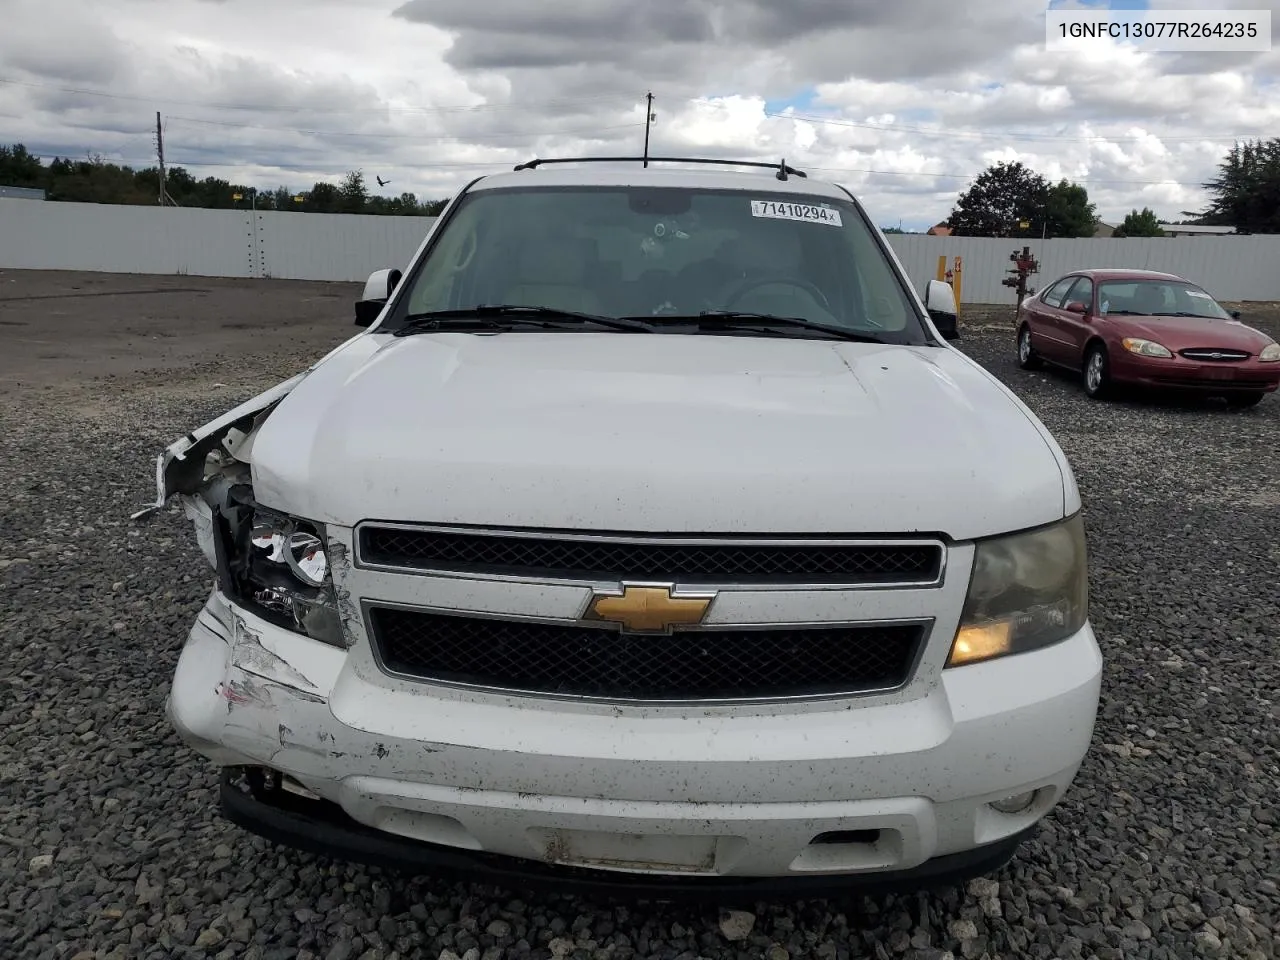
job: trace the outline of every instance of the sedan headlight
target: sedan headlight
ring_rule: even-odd
[[[1078,514],[1065,521],[1036,530],[977,542],[967,597],[946,666],[955,667],[1042,648],[1070,637],[1084,626],[1088,617],[1087,553],[1082,516]]]
[[[267,509],[254,503],[242,486],[236,490],[228,509],[223,510],[222,560],[219,571],[225,592],[236,602],[269,621],[331,645],[346,647],[328,557],[328,547],[324,525]]]
[[[1262,349],[1258,357],[1259,361],[1264,362],[1280,362],[1280,343],[1273,342]]]
[[[1122,343],[1123,347],[1130,352],[1143,356],[1165,358],[1170,358],[1174,355],[1169,349],[1157,342],[1139,338],[1123,338]]]

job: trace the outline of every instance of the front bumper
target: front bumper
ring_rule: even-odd
[[[331,801],[304,799],[281,789],[266,795],[252,791],[235,768],[224,768],[220,788],[221,809],[228,820],[268,840],[320,855],[419,875],[444,876],[504,886],[587,896],[606,894],[681,900],[709,897],[769,898],[775,896],[822,897],[866,889],[879,893],[902,892],[953,885],[996,871],[1014,857],[1018,847],[1035,833],[1035,826],[978,848],[935,857],[913,868],[840,875],[822,874],[779,877],[662,875],[559,866],[541,861],[408,840],[358,823]]]
[[[283,808],[223,787],[224,808],[232,820],[276,840],[339,857],[532,881],[552,877],[599,887],[602,876],[628,885],[750,890],[763,883],[803,890],[834,884],[919,885],[997,868],[1068,788],[1089,745],[1099,694],[1101,659],[1091,628],[1045,651],[945,672],[925,697],[842,702],[746,715],[693,710],[573,712],[572,704],[387,689],[348,654],[274,627],[230,605],[215,593],[193,627],[180,659],[168,704],[170,720],[189,745],[222,766],[279,770],[323,802],[289,799]],[[1035,802],[1017,814],[998,813],[989,803],[1035,789]]]
[[[1141,357],[1118,349],[1113,355],[1111,375],[1114,380],[1132,385],[1160,389],[1197,391],[1215,394],[1242,392],[1275,392],[1280,384],[1280,364],[1248,360],[1237,362],[1216,362],[1196,361],[1177,356],[1173,359]]]

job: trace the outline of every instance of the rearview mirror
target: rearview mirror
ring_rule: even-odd
[[[959,338],[957,323],[957,307],[954,290],[951,285],[939,280],[930,280],[927,285],[925,295],[925,306],[931,320],[945,340],[955,340]]]
[[[1065,309],[1066,311],[1082,315],[1087,313],[1088,309],[1085,303],[1077,301],[1073,301],[1066,304]]]
[[[368,328],[377,319],[402,277],[401,271],[397,269],[382,269],[372,273],[366,282],[361,298],[355,305],[355,325]]]

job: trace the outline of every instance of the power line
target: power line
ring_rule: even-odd
[[[951,139],[962,138],[984,140],[1043,142],[1092,142],[1099,141],[1113,143],[1142,142],[1151,139],[1162,141],[1233,141],[1250,139],[1252,135],[1195,136],[1150,134],[1142,137],[1114,137],[1101,134],[1074,136],[1023,133],[986,133],[975,131],[958,131],[948,128],[931,128],[892,123],[880,124],[867,121],[856,121],[839,118],[765,112],[766,118],[800,121],[825,125],[876,130],[882,132],[897,132]]]
[[[881,123],[815,115],[766,111],[764,115],[767,119],[798,121],[825,125],[904,133],[948,139],[1073,143],[1101,141],[1115,143],[1140,142],[1152,138],[1162,141],[1195,142],[1232,142],[1255,138],[1262,134],[1180,135],[1164,135],[1153,133],[1146,137],[1114,137],[1103,135],[1071,135],[969,131],[894,123]],[[232,104],[196,101],[163,97],[131,95],[0,77],[2,84],[131,102],[193,106],[214,110],[335,115],[369,114],[369,108],[338,109],[296,104]],[[490,103],[433,107],[423,107],[382,103],[377,109],[398,113],[430,115],[509,109],[527,110],[530,105],[521,103]],[[635,105],[633,98],[618,96],[555,99],[539,101],[542,106],[558,106],[612,103]],[[687,97],[687,102],[724,109],[724,103],[705,97]],[[216,123],[220,121],[173,117],[191,122]],[[326,132],[322,135],[371,136],[375,135]],[[308,133],[322,133],[317,131],[294,131]]]
[[[957,180],[973,180],[978,174],[883,170],[849,167],[821,167],[801,164],[802,169],[843,175],[851,174]],[[412,164],[412,168],[441,170],[456,169],[509,169],[512,165],[509,160],[495,161],[422,162]],[[1081,184],[1110,184],[1178,186],[1202,188],[1203,183],[1165,179],[1157,180],[1095,178],[1069,178],[1070,182]],[[253,167],[284,169],[256,161],[167,160],[168,167],[210,167],[214,168]],[[141,159],[113,158],[112,162],[123,165],[146,164],[153,162],[150,158]],[[40,159],[55,159],[58,154],[32,153]]]
[[[971,180],[976,178],[977,174],[964,174],[933,172],[896,171],[876,170],[844,167],[838,168],[801,165],[802,169],[833,173],[858,173],[876,175]],[[1085,177],[1081,178],[1067,177],[1070,182],[1076,184],[1129,184],[1183,186],[1202,188],[1203,184],[1199,182],[1176,181],[1167,179],[1154,180],[1093,178]]]
[[[287,172],[284,168],[256,161],[175,160],[166,155],[166,168],[170,173],[174,167],[208,167],[217,168],[240,167],[257,167],[281,170]],[[415,162],[410,165],[415,169],[492,168],[509,168],[513,165],[510,160],[481,162],[468,161],[450,162]],[[104,155],[104,159],[119,165],[154,165],[156,157],[136,158],[113,157]],[[72,159],[70,153],[32,152],[31,155],[41,160]],[[85,148],[75,148],[82,153],[88,154],[93,152]]]
[[[1155,133],[1139,137],[1114,137],[1101,134],[1085,135],[1069,135],[955,130],[950,127],[929,127],[891,122],[860,121],[846,118],[771,111],[765,111],[763,115],[769,119],[799,121],[817,124],[875,130],[883,132],[902,132],[950,139],[961,138],[1002,141],[1015,140],[1054,142],[1083,142],[1102,141],[1114,143],[1142,142],[1152,138],[1162,141],[1234,141],[1251,139],[1263,135],[1257,132],[1249,134],[1195,135],[1163,135]],[[719,109],[727,109],[724,103],[699,96],[688,101]]]
[[[196,118],[169,115],[166,120],[196,124],[235,128],[270,130],[274,132],[286,132],[323,137],[361,137],[439,143],[470,143],[491,140],[518,139],[531,139],[539,135],[535,133],[476,134],[464,137],[452,136],[426,136],[415,134],[383,133],[373,133],[303,129],[264,124]],[[639,121],[625,124],[593,127],[585,130],[555,131],[554,136],[581,136],[597,132],[637,128],[643,125]]]
[[[0,84],[4,84],[116,100],[154,104],[193,106],[211,109],[264,112],[300,112],[337,115],[369,114],[370,108],[335,109],[296,104],[292,105],[212,103],[163,97],[131,95],[0,77]],[[530,103],[490,103],[436,107],[397,106],[387,103],[378,108],[401,112],[426,114],[459,113],[491,109],[529,109]],[[634,104],[633,98],[614,95],[591,97],[541,100],[538,104],[546,106],[561,106],[594,104],[609,102]]]

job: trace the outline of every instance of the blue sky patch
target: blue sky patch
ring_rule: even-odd
[[[765,109],[767,113],[780,113],[792,107],[797,113],[803,113],[811,110],[817,95],[815,88],[810,87],[802,90],[790,97],[786,98],[766,100]]]

